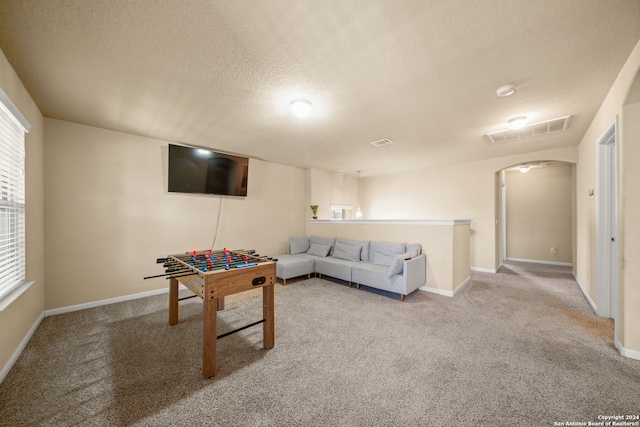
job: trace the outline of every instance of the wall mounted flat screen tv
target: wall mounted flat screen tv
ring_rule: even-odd
[[[248,168],[249,158],[235,156],[198,148],[181,146],[169,144],[168,165],[168,191],[173,192],[243,196],[247,196]]]

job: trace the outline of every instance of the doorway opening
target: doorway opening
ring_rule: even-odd
[[[536,161],[514,165],[498,172],[498,204],[497,215],[498,254],[499,266],[506,261],[516,261],[565,266],[572,266],[574,253],[575,195],[575,164],[563,161]]]

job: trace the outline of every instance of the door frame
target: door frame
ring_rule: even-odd
[[[618,115],[614,119],[607,129],[597,141],[596,166],[596,287],[596,314],[603,317],[610,317],[614,319],[615,329],[615,339],[618,339],[619,292],[618,215]]]

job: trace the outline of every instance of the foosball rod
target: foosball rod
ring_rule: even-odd
[[[170,279],[183,277],[195,275],[199,275],[200,271],[196,272],[193,272],[181,274],[178,274],[166,277],[166,279]]]
[[[207,257],[208,253],[200,253],[195,256],[191,253],[187,253],[183,255],[173,255],[173,257],[179,261],[187,264],[195,258],[200,261],[203,261],[207,259],[210,259],[214,261],[225,260],[229,257],[237,257],[234,255],[245,255],[247,254],[237,251],[235,251],[233,255],[217,256],[219,257],[213,256]]]
[[[258,260],[273,261],[277,261],[277,258],[273,258],[268,256],[259,256],[261,255],[255,253],[255,250],[251,249],[253,250],[239,250],[236,252],[240,253],[247,254],[255,258],[258,258]]]
[[[171,257],[179,259],[189,259],[195,256],[200,256],[218,254],[224,254],[229,253],[229,254],[241,252],[244,253],[247,251],[241,250],[216,250],[206,249],[204,250],[199,250],[189,251],[182,253],[170,255],[166,258],[160,258],[156,261],[159,263],[163,260],[167,260]]]
[[[145,277],[143,278],[144,280],[149,279],[167,276],[178,274],[186,273],[191,271],[190,269],[185,269],[177,271],[167,272],[166,272],[163,274],[154,275]]]
[[[184,264],[173,260],[165,259],[159,259],[158,258],[157,263],[164,262],[163,267],[165,268],[165,272],[168,273],[182,271],[188,271],[189,267],[185,265]]]
[[[175,254],[171,256],[179,259],[189,257],[193,257],[195,252],[195,256],[202,255],[225,254],[225,253],[234,254],[232,253],[252,254],[256,252],[253,249],[249,250],[240,249],[232,250],[220,250],[206,249],[204,250],[187,251],[181,254]]]

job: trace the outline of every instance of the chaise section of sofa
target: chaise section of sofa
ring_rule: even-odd
[[[289,254],[279,255],[276,265],[276,277],[281,279],[285,286],[288,279],[306,275],[309,279],[312,273],[315,273],[315,260],[317,256],[313,255],[317,250],[315,246],[312,252],[308,253],[310,249],[311,239],[306,237],[289,238]],[[320,244],[322,243],[332,245],[333,242],[326,241],[321,238],[313,240],[314,244]]]
[[[398,294],[401,299],[426,283],[426,256],[421,253],[421,246],[413,244],[367,241],[339,238],[327,238],[316,236],[291,238],[289,254],[278,256],[278,262],[276,266],[276,274],[285,284],[288,279],[314,273],[346,281],[351,285],[355,283],[359,289],[361,285]]]

